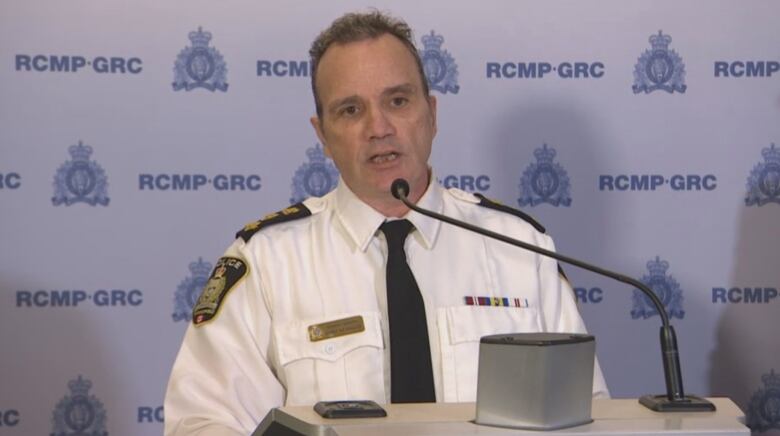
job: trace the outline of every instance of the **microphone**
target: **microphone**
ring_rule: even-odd
[[[400,200],[406,204],[408,200],[406,198],[410,191],[410,187],[407,181],[400,178],[393,181],[391,185],[391,193],[393,197]]]
[[[656,294],[644,284],[633,278],[551,251],[536,246],[441,214],[420,207],[410,202],[407,197],[410,190],[408,182],[400,178],[393,181],[391,188],[391,194],[411,209],[421,214],[456,226],[557,260],[636,287],[650,299],[661,318],[662,324],[660,331],[660,338],[666,390],[666,395],[647,395],[640,397],[639,402],[646,407],[657,412],[678,412],[715,411],[715,405],[703,398],[684,394],[676,334],[669,321],[668,315],[662,303]]]

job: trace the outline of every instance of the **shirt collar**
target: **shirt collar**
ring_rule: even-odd
[[[335,193],[336,214],[350,237],[361,251],[365,251],[381,225],[387,218],[358,198],[345,183],[341,177]],[[433,248],[442,222],[410,210],[404,218],[408,219],[414,226],[421,238],[424,246],[428,249]],[[432,172],[428,188],[417,204],[421,207],[441,213],[443,209],[443,189],[436,181],[435,176]]]
[[[421,236],[423,245],[428,249],[433,249],[442,222],[436,219],[421,214],[415,211],[410,211],[404,218],[408,219],[414,226]],[[436,180],[437,180],[435,175],[432,170],[430,180],[427,190],[416,204],[422,208],[436,212],[441,213],[443,209],[443,189]]]
[[[384,216],[361,200],[354,194],[340,176],[335,195],[336,209],[336,214],[340,220],[348,234],[361,251],[365,251],[370,242],[379,227],[385,220]]]

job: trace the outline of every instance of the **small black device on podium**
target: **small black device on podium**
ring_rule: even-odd
[[[356,400],[354,401],[322,401],[318,402],[314,405],[314,409],[320,416],[330,419],[336,419],[380,417],[387,417],[386,411],[374,401],[366,400]]]

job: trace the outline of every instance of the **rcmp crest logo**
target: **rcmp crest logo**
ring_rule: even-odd
[[[440,35],[435,34],[433,30],[429,34],[425,35],[421,38],[424,48],[418,51],[423,65],[424,72],[430,88],[445,94],[449,92],[457,94],[459,90],[457,66],[453,58],[447,50],[441,50],[441,46],[445,39]]]
[[[201,26],[197,31],[190,32],[188,36],[192,44],[181,51],[176,59],[174,67],[174,81],[172,85],[174,91],[184,90],[189,91],[198,88],[203,88],[213,92],[214,90],[227,91],[228,85],[226,81],[227,67],[221,54],[214,48],[207,46],[212,38],[212,33],[203,31]]]
[[[54,178],[54,187],[55,191],[52,200],[54,207],[63,204],[67,206],[81,202],[92,206],[99,205],[107,206],[110,200],[107,194],[107,177],[103,169],[94,160],[90,160],[93,148],[80,142],[76,145],[70,146],[68,150],[73,160],[64,162],[57,171]]]
[[[61,399],[55,408],[52,419],[53,427],[51,436],[107,436],[106,425],[106,412],[101,402],[93,395],[88,394],[93,383],[79,375],[77,379],[71,380],[68,384],[70,394]]]
[[[747,425],[755,432],[763,432],[774,429],[780,431],[780,377],[772,369],[769,374],[763,374],[762,379],[765,387],[755,392],[751,398],[747,414]]]
[[[185,320],[188,322],[192,319],[192,310],[201,292],[204,288],[209,279],[210,273],[213,267],[210,262],[205,262],[200,258],[195,262],[191,262],[189,265],[191,276],[186,277],[178,286],[175,293],[174,302],[174,310],[172,317],[174,322]]]
[[[570,182],[567,173],[561,165],[553,161],[557,153],[553,148],[549,148],[546,143],[541,148],[537,148],[534,152],[537,162],[529,165],[523,173],[519,187],[522,195],[518,200],[520,206],[536,206],[543,203],[547,203],[556,206],[570,206],[572,201],[570,194]]]
[[[639,58],[634,70],[634,84],[632,88],[635,94],[643,92],[647,94],[654,91],[661,90],[671,93],[676,92],[685,93],[687,87],[685,83],[685,68],[681,58],[674,50],[668,48],[672,40],[669,35],[665,35],[659,30],[658,34],[650,36],[649,40],[652,49],[645,51]]]
[[[669,262],[661,260],[658,255],[654,260],[647,262],[647,268],[650,275],[644,275],[640,281],[650,288],[658,296],[665,308],[670,318],[676,317],[680,319],[684,318],[685,313],[682,307],[683,298],[679,283],[670,275],[665,274],[669,267]],[[649,298],[638,289],[634,289],[633,294],[633,307],[631,314],[633,319],[641,318],[646,319],[654,315],[658,315],[657,311]]]
[[[748,192],[745,200],[746,206],[751,206],[755,205],[762,206],[768,203],[775,203],[780,204],[780,151],[776,148],[773,142],[770,147],[762,150],[764,161],[755,165],[748,178],[747,183],[747,188]]]
[[[335,188],[338,182],[339,173],[333,162],[326,157],[320,144],[316,144],[315,147],[307,149],[306,154],[308,158],[308,162],[304,163],[297,169],[292,182],[292,196],[289,200],[292,205],[300,202],[309,197],[320,197],[326,194]]]

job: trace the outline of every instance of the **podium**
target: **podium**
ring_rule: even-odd
[[[254,432],[252,436],[366,436],[403,436],[424,435],[429,436],[486,435],[490,436],[528,434],[582,435],[609,435],[613,436],[644,435],[679,435],[694,436],[717,435],[750,435],[750,429],[744,425],[744,413],[729,398],[709,398],[718,408],[713,412],[691,412],[660,413],[651,411],[640,405],[636,399],[594,399],[592,406],[592,423],[555,431],[541,432],[475,425],[473,421],[476,413],[476,403],[445,403],[391,404],[383,405],[389,416],[382,418],[344,419],[326,419],[319,416],[311,406],[291,406],[274,409],[267,415]]]

